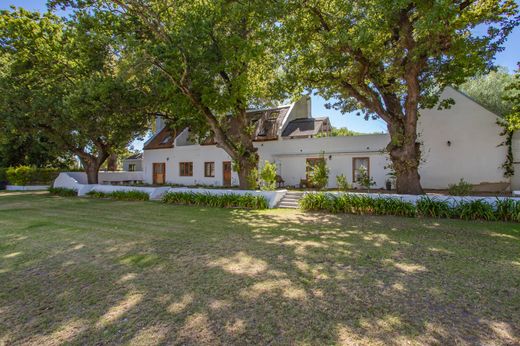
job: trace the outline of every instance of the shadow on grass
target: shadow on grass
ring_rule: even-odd
[[[307,214],[285,211],[254,212],[169,206],[153,203],[97,201],[79,202],[75,199],[33,198],[17,196],[12,206],[24,201],[33,211],[24,216],[3,207],[0,237],[0,343],[13,344],[110,344],[114,343],[151,344],[402,344],[406,342],[428,344],[514,344],[520,342],[520,239],[517,225],[494,223],[470,223],[461,221]]]

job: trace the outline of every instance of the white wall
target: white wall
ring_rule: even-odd
[[[421,111],[419,126],[420,139],[423,144],[422,148],[424,161],[420,168],[421,181],[424,188],[444,188],[451,184],[456,183],[462,178],[471,184],[506,182],[501,167],[506,157],[506,147],[498,145],[505,139],[499,135],[503,129],[496,124],[497,116],[492,113],[462,94],[448,87],[443,94],[443,98],[451,98],[456,102],[450,109],[439,111],[435,109]],[[451,145],[449,147],[447,141],[451,141]]]

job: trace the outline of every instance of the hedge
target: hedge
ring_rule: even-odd
[[[28,166],[20,166],[16,167],[10,167],[6,169],[5,173],[6,179],[9,184],[21,186],[26,185],[46,185],[52,183],[56,178],[59,174],[59,170],[55,168],[39,168]],[[2,175],[0,172],[0,181]]]
[[[169,192],[164,195],[162,199],[162,203],[203,206],[226,208],[262,209],[268,209],[268,200],[263,196],[257,196],[250,194],[238,195],[240,194],[223,194],[219,195],[206,193],[182,192]]]
[[[87,196],[95,198],[106,198],[118,200],[133,201],[149,201],[149,194],[145,192],[134,190],[128,191],[114,191],[109,193],[96,191],[91,191],[86,194]]]
[[[48,190],[51,195],[55,195],[65,197],[70,197],[77,196],[78,191],[74,189],[64,188],[58,188],[50,187]]]
[[[494,205],[483,200],[461,201],[453,205],[445,201],[434,200],[428,197],[423,197],[415,203],[408,202],[395,198],[384,198],[378,197],[374,198],[365,195],[343,194],[336,196],[326,193],[311,193],[304,196],[300,201],[300,206],[303,210],[310,211],[325,211],[333,213],[367,214],[374,215],[389,215],[411,217],[419,216],[424,217],[447,218],[452,218],[470,220],[509,221],[520,222],[520,201],[509,199],[497,199]]]

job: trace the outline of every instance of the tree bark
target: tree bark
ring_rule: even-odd
[[[85,167],[85,171],[87,175],[87,180],[88,184],[98,184],[98,181],[99,167],[94,164],[90,164]]]
[[[247,190],[252,188],[249,177],[253,169],[258,168],[258,154],[255,152],[250,152],[245,155],[243,155],[236,161],[238,166],[238,170],[239,184],[240,189],[244,189]]]
[[[118,155],[114,153],[112,153],[108,158],[107,166],[107,170],[110,171],[117,171],[118,169]]]
[[[406,130],[405,126],[401,126],[394,124],[388,124],[391,140],[387,147],[388,151],[396,177],[396,189],[398,194],[406,194],[417,195],[424,194],[420,181],[420,176],[418,170],[420,163],[421,156],[420,143],[416,142],[417,137],[415,128]]]

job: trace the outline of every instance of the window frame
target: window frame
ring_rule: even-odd
[[[215,177],[215,162],[213,161],[207,161],[209,162],[204,162],[204,177]],[[209,166],[209,175],[207,169]]]
[[[135,172],[136,170],[136,164],[134,163],[129,163],[128,166],[128,171],[131,172]]]
[[[352,160],[352,181],[353,183],[357,183],[356,176],[356,161],[359,160],[366,160],[367,162],[367,174],[370,178],[370,157],[353,157]]]
[[[193,162],[179,162],[179,176],[184,177],[189,177],[193,176]]]

